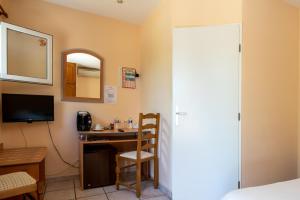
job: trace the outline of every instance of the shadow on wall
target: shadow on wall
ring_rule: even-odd
[[[171,127],[169,123],[164,116],[162,116],[161,121],[160,139],[159,148],[159,161],[160,167],[159,165],[160,172],[160,179],[161,185],[167,185],[171,187],[171,168],[170,166],[172,154],[171,153],[171,143],[172,139],[171,132]],[[166,191],[164,192],[170,193],[167,188],[161,188],[168,191]],[[162,175],[165,178],[170,178],[166,180],[162,179],[161,179]]]

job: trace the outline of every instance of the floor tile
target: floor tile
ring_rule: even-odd
[[[75,178],[77,178],[77,176],[66,176],[64,177],[59,177],[51,178],[47,179],[47,182],[60,182],[64,181],[73,180]]]
[[[68,189],[66,190],[53,191],[51,192],[46,192],[44,200],[74,200],[75,198],[75,196],[74,189]]]
[[[88,197],[78,198],[78,200],[108,200],[105,194],[101,194],[101,195],[92,196]]]
[[[105,186],[104,189],[106,193],[110,193],[118,191],[117,189],[116,191],[116,186],[114,185],[110,185],[112,186]],[[123,190],[127,188],[124,186],[120,186],[120,190]]]
[[[142,199],[153,197],[161,196],[165,194],[164,193],[158,189],[155,189],[153,185],[153,182],[143,182],[142,185],[142,190],[141,194]]]
[[[148,198],[145,200],[170,200],[168,197],[164,196],[160,196],[158,197]]]
[[[103,194],[105,193],[103,189],[104,188],[98,188],[90,189],[82,190],[79,188],[75,188],[76,196],[76,198],[86,197],[98,195]]]
[[[59,190],[64,190],[74,188],[74,185],[73,180],[69,180],[65,181],[60,181],[56,182],[52,181],[51,182],[47,182],[46,188],[46,192],[54,191]]]
[[[109,199],[110,200],[138,200],[138,198],[136,198],[136,194],[134,192],[126,190],[122,190],[120,191],[115,192],[111,193],[108,193],[107,195]]]
[[[79,178],[75,178],[74,181],[75,186],[76,188],[80,188],[80,182]]]

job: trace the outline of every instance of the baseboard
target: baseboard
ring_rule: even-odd
[[[68,167],[70,168],[66,168],[60,171],[56,172],[52,174],[46,174],[46,179],[58,178],[62,177],[66,177],[77,176],[75,175],[79,176],[79,170],[74,168]]]
[[[54,177],[48,177],[47,176],[46,181],[50,182],[54,181],[52,182],[61,181],[62,181],[74,179],[79,178],[79,175],[71,175],[69,176]]]

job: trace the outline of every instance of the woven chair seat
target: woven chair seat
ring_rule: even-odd
[[[17,172],[13,173],[7,174],[0,176],[0,199],[16,196],[29,193],[34,192],[37,190],[36,180],[31,177],[30,175],[25,172]]]
[[[130,152],[121,153],[120,156],[121,157],[127,158],[129,159],[136,160],[137,158],[137,151],[132,151]],[[146,159],[150,158],[154,156],[154,154],[149,152],[141,151],[141,159],[144,160],[142,159]]]

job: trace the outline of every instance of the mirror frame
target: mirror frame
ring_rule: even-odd
[[[2,59],[0,63],[0,80],[14,81],[21,82],[33,83],[49,85],[53,85],[53,58],[52,35],[50,35],[29,29],[18,26],[17,26],[3,22],[1,22],[0,25],[1,30],[0,45],[1,43],[0,54],[2,58]],[[47,40],[47,65],[46,63],[47,71],[47,75],[46,79],[40,78],[31,77],[15,75],[9,75],[7,72],[7,67],[8,69],[7,62],[7,54],[8,56],[7,49],[7,31],[8,29],[26,34],[43,38]]]
[[[104,60],[101,56],[94,52],[90,50],[82,49],[72,49],[64,51],[63,50],[62,57],[62,85],[61,83],[62,90],[61,88],[62,94],[61,92],[62,97],[62,101],[80,102],[99,103],[104,103],[104,74]],[[64,69],[66,68],[67,60],[67,55],[68,55],[73,53],[83,53],[91,55],[97,58],[101,61],[100,76],[100,98],[94,98],[74,97],[65,97],[64,94],[64,88],[65,78]]]

